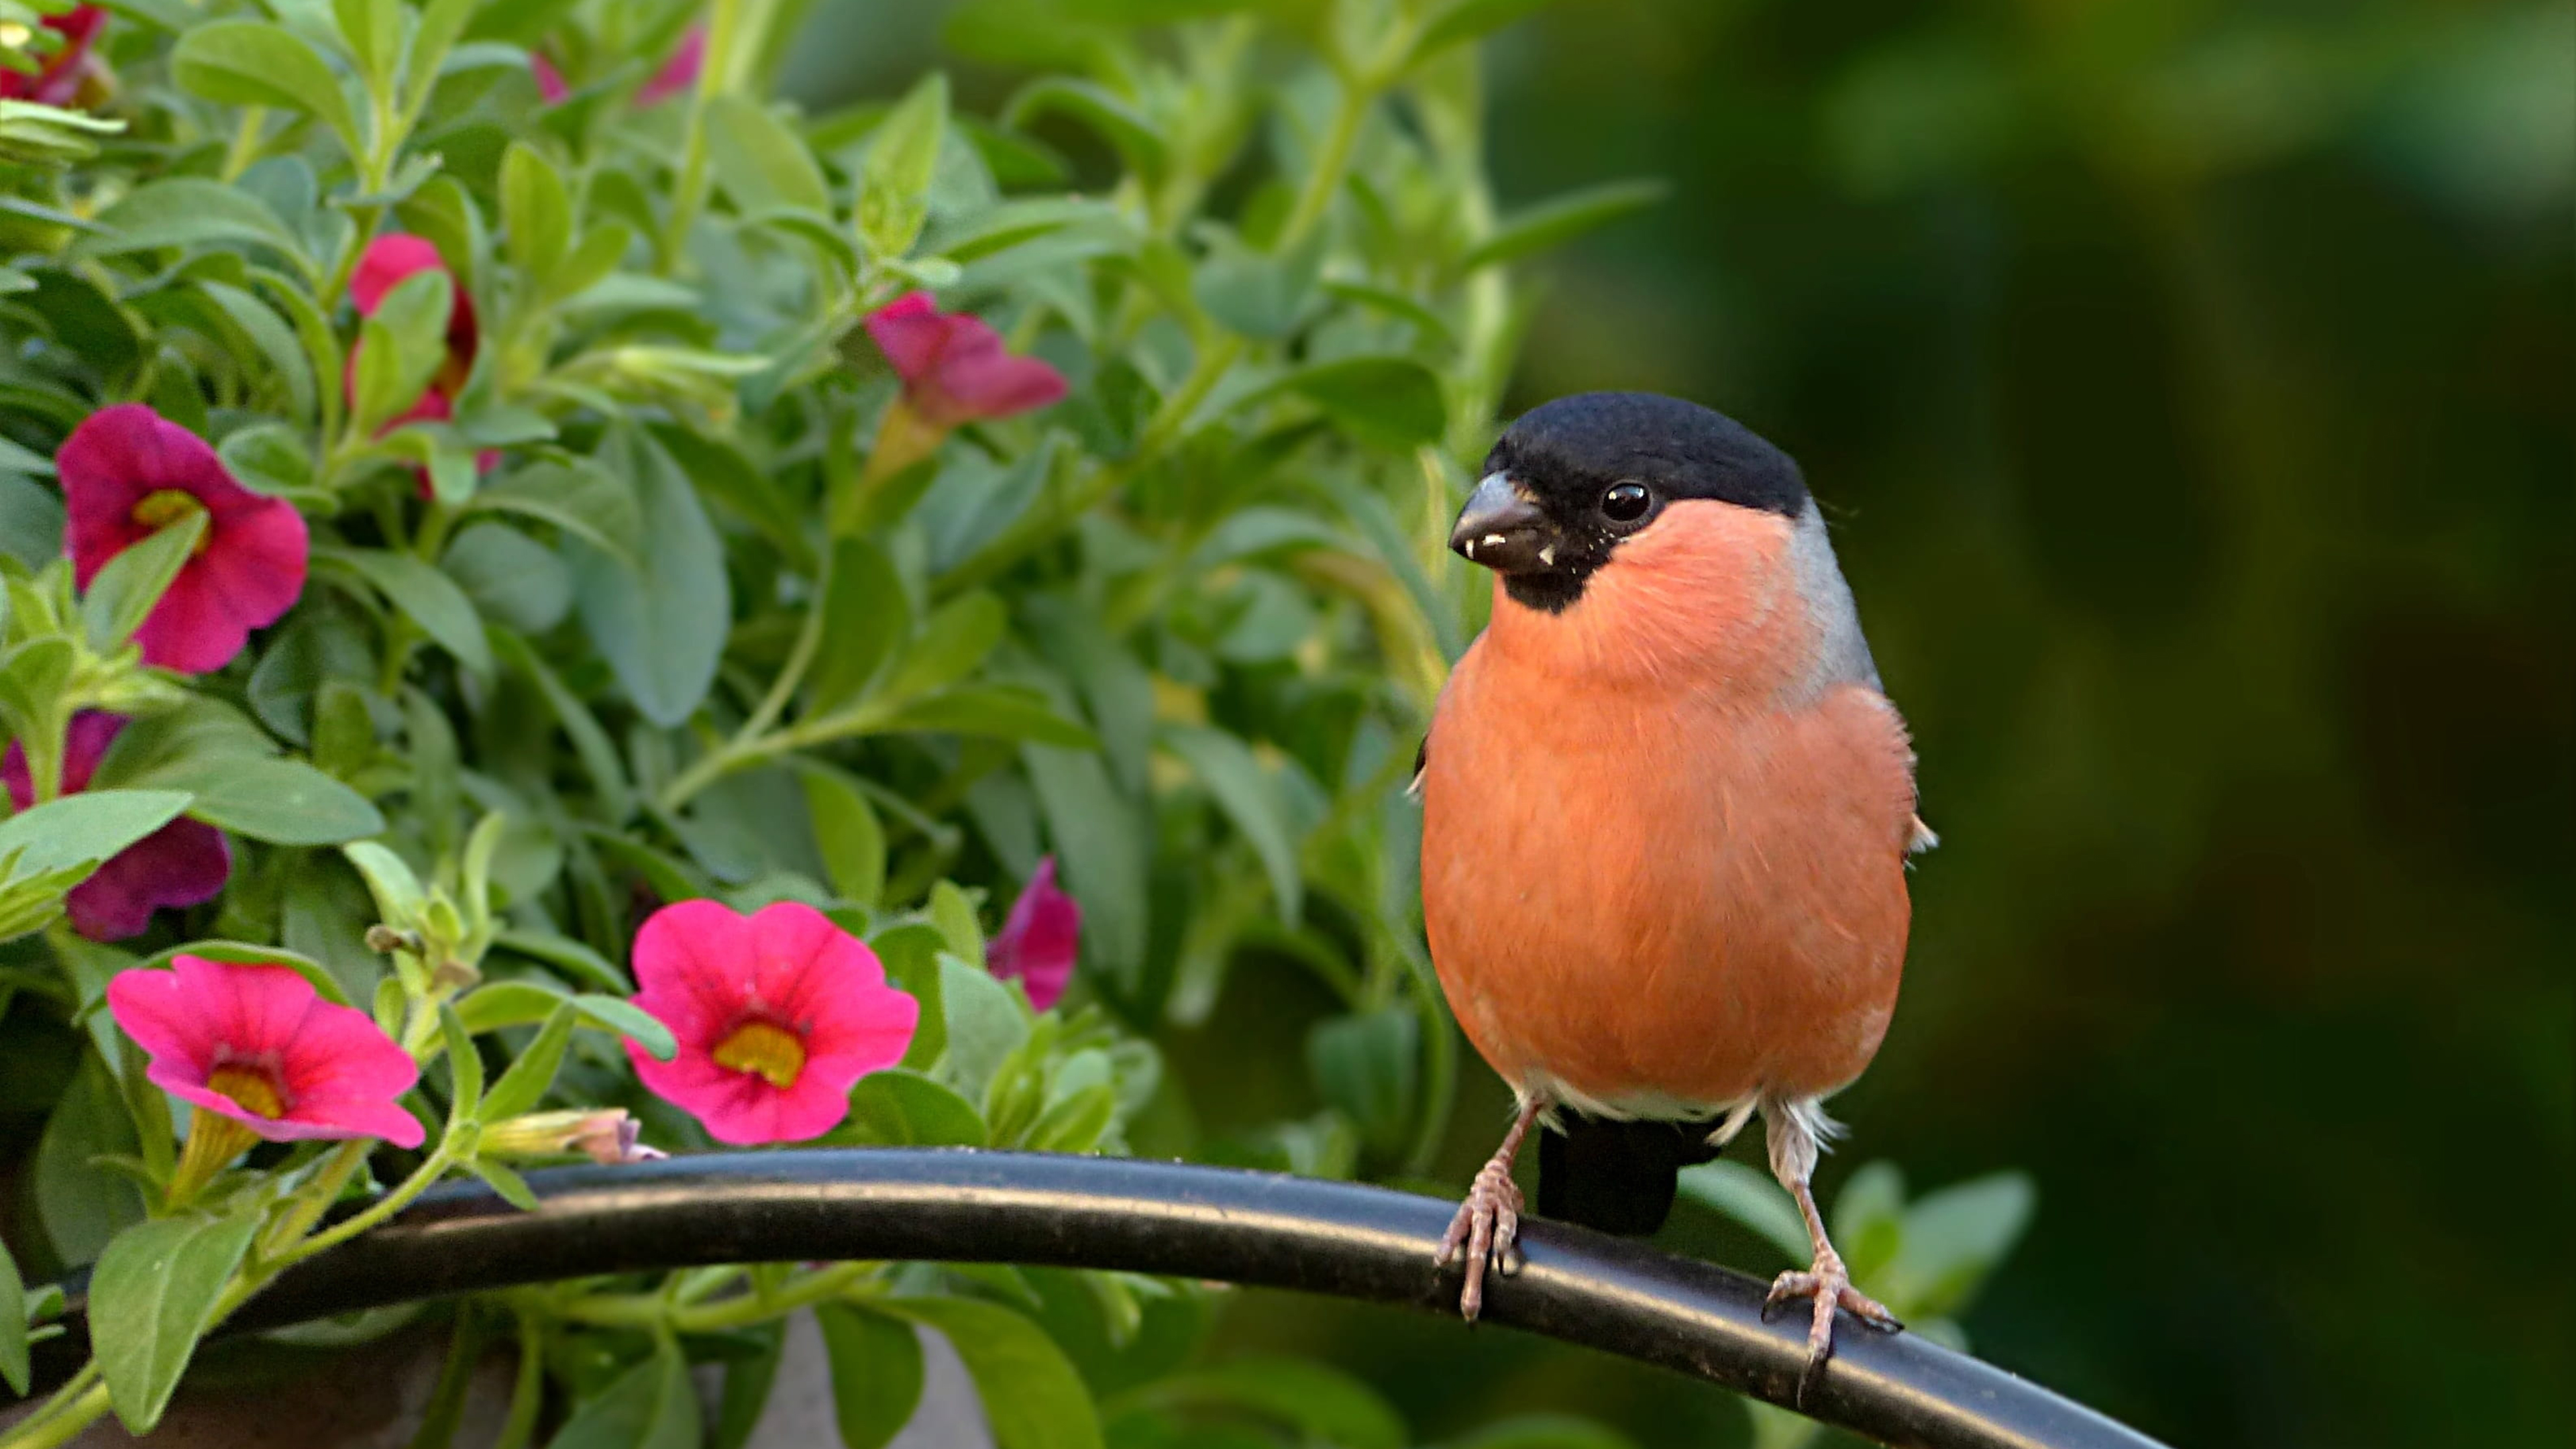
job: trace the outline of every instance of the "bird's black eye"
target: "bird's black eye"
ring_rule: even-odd
[[[1653,506],[1652,494],[1644,485],[1634,482],[1621,482],[1607,489],[1602,496],[1599,507],[1603,516],[1615,523],[1634,523],[1644,518]]]

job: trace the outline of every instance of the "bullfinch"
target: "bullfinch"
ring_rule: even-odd
[[[1821,1104],[1865,1070],[1891,1021],[1911,917],[1905,858],[1932,841],[1918,816],[1910,739],[1881,682],[1816,505],[1790,457],[1729,417],[1690,402],[1642,393],[1590,393],[1554,400],[1516,419],[1493,448],[1449,543],[1496,576],[1491,620],[1444,685],[1414,779],[1424,811],[1421,876],[1428,943],[1439,979],[1463,1032],[1516,1093],[1516,1119],[1453,1219],[1436,1263],[1464,1259],[1461,1313],[1479,1314],[1487,1271],[1517,1271],[1515,1156],[1534,1123],[1542,1128],[1539,1211],[1614,1232],[1652,1233],[1668,1213],[1680,1168],[1712,1157],[1759,1111],[1773,1171],[1796,1201],[1813,1243],[1813,1265],[1778,1277],[1769,1301],[1813,1300],[1808,1382],[1829,1357],[1836,1307],[1886,1329],[1894,1318],[1855,1288],[1825,1229],[1809,1184],[1822,1145],[1839,1131]]]

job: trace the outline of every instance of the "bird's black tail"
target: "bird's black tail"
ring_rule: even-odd
[[[1537,1214],[1616,1234],[1644,1237],[1661,1228],[1675,1199],[1679,1169],[1713,1160],[1721,1151],[1706,1140],[1723,1118],[1692,1122],[1622,1121],[1594,1118],[1568,1111],[1560,1114],[1563,1129],[1542,1129]]]

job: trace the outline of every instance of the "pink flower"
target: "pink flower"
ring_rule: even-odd
[[[987,948],[989,967],[994,977],[1020,979],[1033,1007],[1043,1012],[1060,1000],[1076,963],[1081,919],[1080,905],[1056,886],[1056,863],[1052,856],[1044,858],[1009,912],[1003,927]]]
[[[637,90],[632,103],[639,108],[650,107],[689,90],[696,84],[702,70],[707,39],[707,29],[702,23],[689,29],[664,65]]]
[[[83,4],[61,13],[44,17],[41,24],[64,37],[61,46],[45,60],[37,73],[30,75],[0,68],[0,99],[22,100],[57,106],[70,106],[77,98],[85,80],[89,79],[93,45],[108,16],[100,5]]]
[[[194,906],[217,896],[229,875],[229,847],[221,831],[203,821],[176,819],[117,854],[67,895],[70,923],[79,934],[94,941],[117,941],[143,932],[156,908]],[[127,722],[122,716],[85,710],[71,720],[65,742],[61,787],[65,795],[85,790],[102,755]],[[33,804],[33,787],[23,745],[13,741],[0,761],[0,775],[14,808],[24,810]]]
[[[304,584],[309,548],[308,527],[290,503],[243,489],[204,440],[138,402],[104,408],[85,419],[62,444],[55,459],[67,509],[67,541],[78,585],[86,588],[109,559],[194,510],[208,515],[205,535],[136,635],[145,662],[189,674],[218,670],[242,650],[251,630],[273,623],[297,600]]]
[[[558,68],[541,52],[531,51],[530,56],[530,72],[543,101],[546,105],[559,105],[570,96],[570,90]]]
[[[1065,378],[1045,361],[1008,354],[998,333],[971,314],[942,314],[928,294],[914,291],[878,309],[865,319],[869,334],[903,380],[905,404],[927,426],[943,432],[969,420],[1005,417],[1058,402],[1068,390]]]
[[[405,279],[429,270],[455,277],[429,240],[409,234],[387,233],[371,240],[349,282],[351,298],[361,316],[373,316],[386,295]],[[460,282],[456,284],[446,332],[447,356],[418,404],[388,425],[388,429],[415,420],[443,421],[452,414],[452,403],[467,383],[479,346],[479,326],[472,299]],[[353,346],[348,361],[347,385],[354,387],[358,351]]]
[[[472,298],[427,239],[408,234],[384,233],[370,242],[350,280],[351,299],[361,316],[373,316],[387,294],[407,278],[428,270],[450,275],[453,300],[446,330],[447,356],[423,393],[407,410],[386,422],[378,431],[378,437],[414,422],[446,422],[454,416],[454,403],[469,379],[479,348],[479,325]],[[351,346],[343,382],[347,397],[354,398],[359,348]],[[480,450],[476,458],[477,472],[488,472],[500,461],[498,450]],[[415,467],[423,497],[431,492],[427,470]]]
[[[119,973],[108,983],[107,998],[116,1023],[151,1055],[148,1080],[202,1110],[238,1123],[256,1137],[274,1141],[374,1137],[405,1148],[423,1143],[424,1126],[396,1101],[418,1080],[416,1062],[361,1011],[321,1000],[309,981],[285,966],[218,962],[181,954],[171,970],[133,969]]]
[[[919,1003],[889,986],[875,954],[809,905],[777,902],[748,917],[702,898],[665,906],[647,919],[634,944],[635,1005],[670,1027],[679,1044],[673,1060],[661,1062],[630,1042],[628,1052],[645,1087],[695,1115],[716,1139],[734,1145],[807,1140],[829,1130],[846,1116],[849,1089],[863,1074],[899,1062],[917,1026]]]

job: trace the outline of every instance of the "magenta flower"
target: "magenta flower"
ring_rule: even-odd
[[[1005,417],[1052,404],[1062,399],[1068,389],[1063,375],[1042,360],[1008,354],[998,333],[972,314],[942,314],[928,294],[914,291],[872,312],[865,321],[869,334],[903,380],[905,405],[927,426],[943,432],[969,420]]]
[[[413,421],[444,421],[452,416],[454,402],[467,382],[479,348],[479,326],[472,299],[428,240],[414,235],[391,233],[377,236],[369,244],[349,282],[352,301],[362,316],[372,316],[392,289],[411,276],[428,270],[448,274],[455,285],[446,334],[447,356],[420,399],[408,411],[386,424],[386,431]],[[352,347],[348,360],[345,386],[354,389],[359,349]]]
[[[531,51],[529,59],[531,74],[543,102],[548,105],[559,105],[570,96],[570,90],[560,71],[543,52]]]
[[[899,1062],[917,1026],[919,1003],[888,985],[875,953],[808,905],[777,902],[748,917],[703,898],[665,906],[647,919],[634,944],[635,1005],[670,1027],[679,1046],[671,1061],[659,1061],[630,1041],[629,1055],[644,1086],[696,1116],[717,1140],[736,1145],[807,1140],[829,1130],[846,1116],[849,1089],[863,1074]]]
[[[218,670],[242,650],[251,630],[273,623],[296,601],[304,584],[309,548],[307,525],[290,503],[248,491],[235,481],[215,451],[197,436],[139,402],[104,408],[85,419],[63,443],[55,458],[67,510],[67,541],[78,584],[85,588],[109,559],[194,510],[207,514],[208,526],[198,545],[136,634],[144,662],[189,674]]]
[[[96,39],[107,19],[107,12],[99,5],[83,4],[61,13],[44,17],[41,24],[63,36],[61,46],[31,75],[0,68],[0,99],[22,100],[61,107],[73,104],[93,72],[92,53]]]
[[[662,67],[637,90],[633,103],[639,108],[650,107],[689,90],[697,83],[703,67],[707,36],[705,24],[690,27]]]
[[[1056,863],[1052,856],[1043,859],[1009,912],[1001,931],[989,944],[987,954],[990,972],[1001,979],[1019,978],[1035,1010],[1046,1011],[1061,998],[1076,964],[1081,918],[1080,905],[1056,886]]]
[[[108,982],[107,999],[116,1023],[151,1055],[147,1080],[201,1110],[238,1123],[250,1136],[272,1141],[376,1137],[401,1147],[418,1147],[424,1140],[423,1124],[396,1101],[418,1080],[416,1062],[361,1011],[322,1000],[310,982],[286,966],[219,962],[181,954],[168,971],[138,968],[121,972]]]
[[[72,927],[93,941],[115,941],[142,933],[157,908],[193,906],[216,897],[227,880],[230,861],[228,843],[219,829],[204,822],[183,818],[172,821],[113,857],[67,895],[66,904]],[[66,737],[60,789],[66,795],[85,790],[100,758],[128,721],[118,715],[84,710],[71,720]],[[13,741],[0,761],[0,774],[14,809],[25,810],[34,803],[32,782],[23,746]]]

